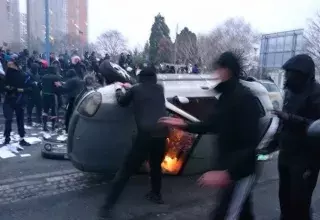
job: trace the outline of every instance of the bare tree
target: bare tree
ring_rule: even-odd
[[[200,35],[198,38],[198,44],[199,54],[202,64],[211,70],[213,61],[223,52],[230,50],[242,51],[243,53],[242,57],[246,60],[245,66],[250,69],[252,67],[258,65],[254,61],[256,57],[256,49],[259,42],[259,36],[252,28],[250,24],[246,22],[241,18],[231,18],[216,28],[212,30],[211,34],[205,35]]]
[[[310,20],[309,23],[307,30],[305,32],[305,38],[306,42],[305,46],[306,51],[311,55],[315,62],[318,74],[320,71],[320,10],[316,15],[314,19]]]
[[[119,54],[127,50],[127,43],[124,37],[119,31],[115,30],[111,30],[104,33],[99,36],[96,43],[100,50],[104,53],[108,53],[110,56],[110,57],[114,59],[119,56]]]

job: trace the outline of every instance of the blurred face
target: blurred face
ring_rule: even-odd
[[[305,87],[306,84],[309,78],[308,77],[306,74],[300,72],[290,71],[286,71],[285,74],[285,87],[293,92],[302,92]]]
[[[231,78],[231,74],[229,70],[230,69],[219,67],[214,71],[214,75],[218,77],[218,79],[222,81],[222,82],[225,81],[229,80]]]

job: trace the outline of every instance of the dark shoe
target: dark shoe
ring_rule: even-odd
[[[103,206],[99,209],[98,216],[100,219],[112,219],[112,209],[105,206]]]
[[[27,142],[23,139],[19,142],[19,145],[24,146],[31,146],[31,144]]]
[[[150,193],[147,193],[145,197],[146,197],[146,199],[154,203],[159,204],[164,204],[164,202],[162,198],[161,194],[157,194],[152,192],[148,192]]]
[[[5,140],[3,144],[4,145],[8,145],[10,143],[11,139],[9,138],[5,138]]]

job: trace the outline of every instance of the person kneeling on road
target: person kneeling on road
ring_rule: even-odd
[[[146,198],[158,204],[162,204],[161,190],[162,176],[161,164],[164,157],[166,138],[168,134],[168,129],[158,124],[157,121],[166,114],[164,91],[163,87],[157,83],[157,77],[155,71],[150,68],[142,70],[139,76],[139,83],[130,88],[128,88],[128,84],[124,84],[128,89],[125,94],[120,86],[116,91],[116,95],[118,102],[121,106],[126,106],[133,102],[133,109],[138,129],[138,133],[134,144],[127,156],[120,170],[118,171],[107,196],[104,204],[99,213],[100,217],[109,217],[113,207],[117,201],[125,186],[130,177],[139,169],[146,160],[148,160],[150,165],[151,190],[146,196]]]

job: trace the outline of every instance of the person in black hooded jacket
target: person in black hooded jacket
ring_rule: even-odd
[[[319,146],[310,139],[307,134],[307,128],[312,122],[320,117],[320,86],[315,80],[315,64],[311,57],[305,54],[301,54],[293,57],[286,62],[283,66],[285,73],[285,95],[283,111],[275,111],[275,113],[280,119],[280,125],[275,136],[265,153],[269,153],[275,150],[280,149],[278,161],[279,181],[279,196],[282,220],[307,220],[312,219],[310,208],[313,192],[317,182],[320,164],[320,156],[317,150]]]
[[[146,159],[148,159],[150,164],[151,190],[146,196],[146,198],[153,202],[160,204],[163,203],[161,195],[161,179],[162,174],[161,165],[165,152],[165,147],[167,132],[166,128],[157,124],[158,120],[166,115],[164,90],[162,86],[157,83],[157,77],[154,70],[150,68],[141,71],[139,75],[139,83],[128,89],[125,94],[121,86],[116,89],[116,97],[120,106],[128,106],[131,102],[133,105],[133,110],[137,124],[138,132],[134,145],[128,154],[128,156],[122,167],[118,172],[111,186],[110,191],[100,212],[100,217],[106,217],[110,216],[113,207],[117,201],[131,175],[133,175],[141,166]]]
[[[241,56],[232,52],[224,52],[215,63],[216,67],[215,73],[218,75],[222,82],[215,87],[215,91],[221,94],[216,104],[215,110],[207,120],[201,122],[187,123],[183,119],[169,118],[162,118],[159,123],[178,128],[194,133],[212,133],[217,134],[217,142],[213,143],[213,147],[217,147],[218,156],[216,166],[212,171],[207,172],[200,177],[198,181],[199,185],[215,188],[219,188],[219,194],[217,200],[217,205],[210,219],[215,220],[231,219],[234,220],[250,220],[254,219],[251,207],[251,194],[256,178],[256,149],[260,141],[259,128],[259,121],[262,114],[263,116],[258,99],[250,90],[240,83],[239,79],[242,72]]]
[[[24,120],[25,95],[30,89],[29,77],[20,69],[16,60],[11,60],[13,61],[8,62],[8,66],[5,77],[4,85],[5,95],[3,107],[3,111],[5,119],[5,128],[4,132],[5,140],[4,144],[9,144],[11,140],[10,136],[12,129],[12,124],[13,114],[15,111],[17,123],[18,128],[18,132],[21,138],[20,143],[21,146],[30,146],[30,144],[24,140],[25,133]]]
[[[47,70],[47,74],[45,74],[42,78],[42,87],[43,109],[43,130],[48,132],[47,123],[49,115],[49,111],[51,111],[51,115],[50,116],[52,124],[52,130],[54,130],[56,125],[58,109],[58,90],[55,83],[61,81],[62,77],[59,75],[57,73],[56,67],[50,66]]]
[[[30,72],[29,76],[30,76],[31,87],[31,91],[28,98],[27,111],[27,121],[28,125],[32,125],[32,112],[34,107],[36,107],[36,117],[37,123],[41,124],[42,122],[41,118],[42,110],[41,90],[42,88],[41,81],[39,73],[40,66],[36,63],[32,63],[30,67]]]
[[[61,82],[56,82],[56,85],[62,94],[67,94],[68,97],[67,100],[68,105],[67,110],[65,116],[65,128],[67,133],[68,131],[69,122],[73,112],[75,99],[79,95],[82,90],[84,86],[84,82],[78,76],[75,70],[71,69],[72,70],[68,70],[66,77],[68,78],[65,84],[59,83]]]

